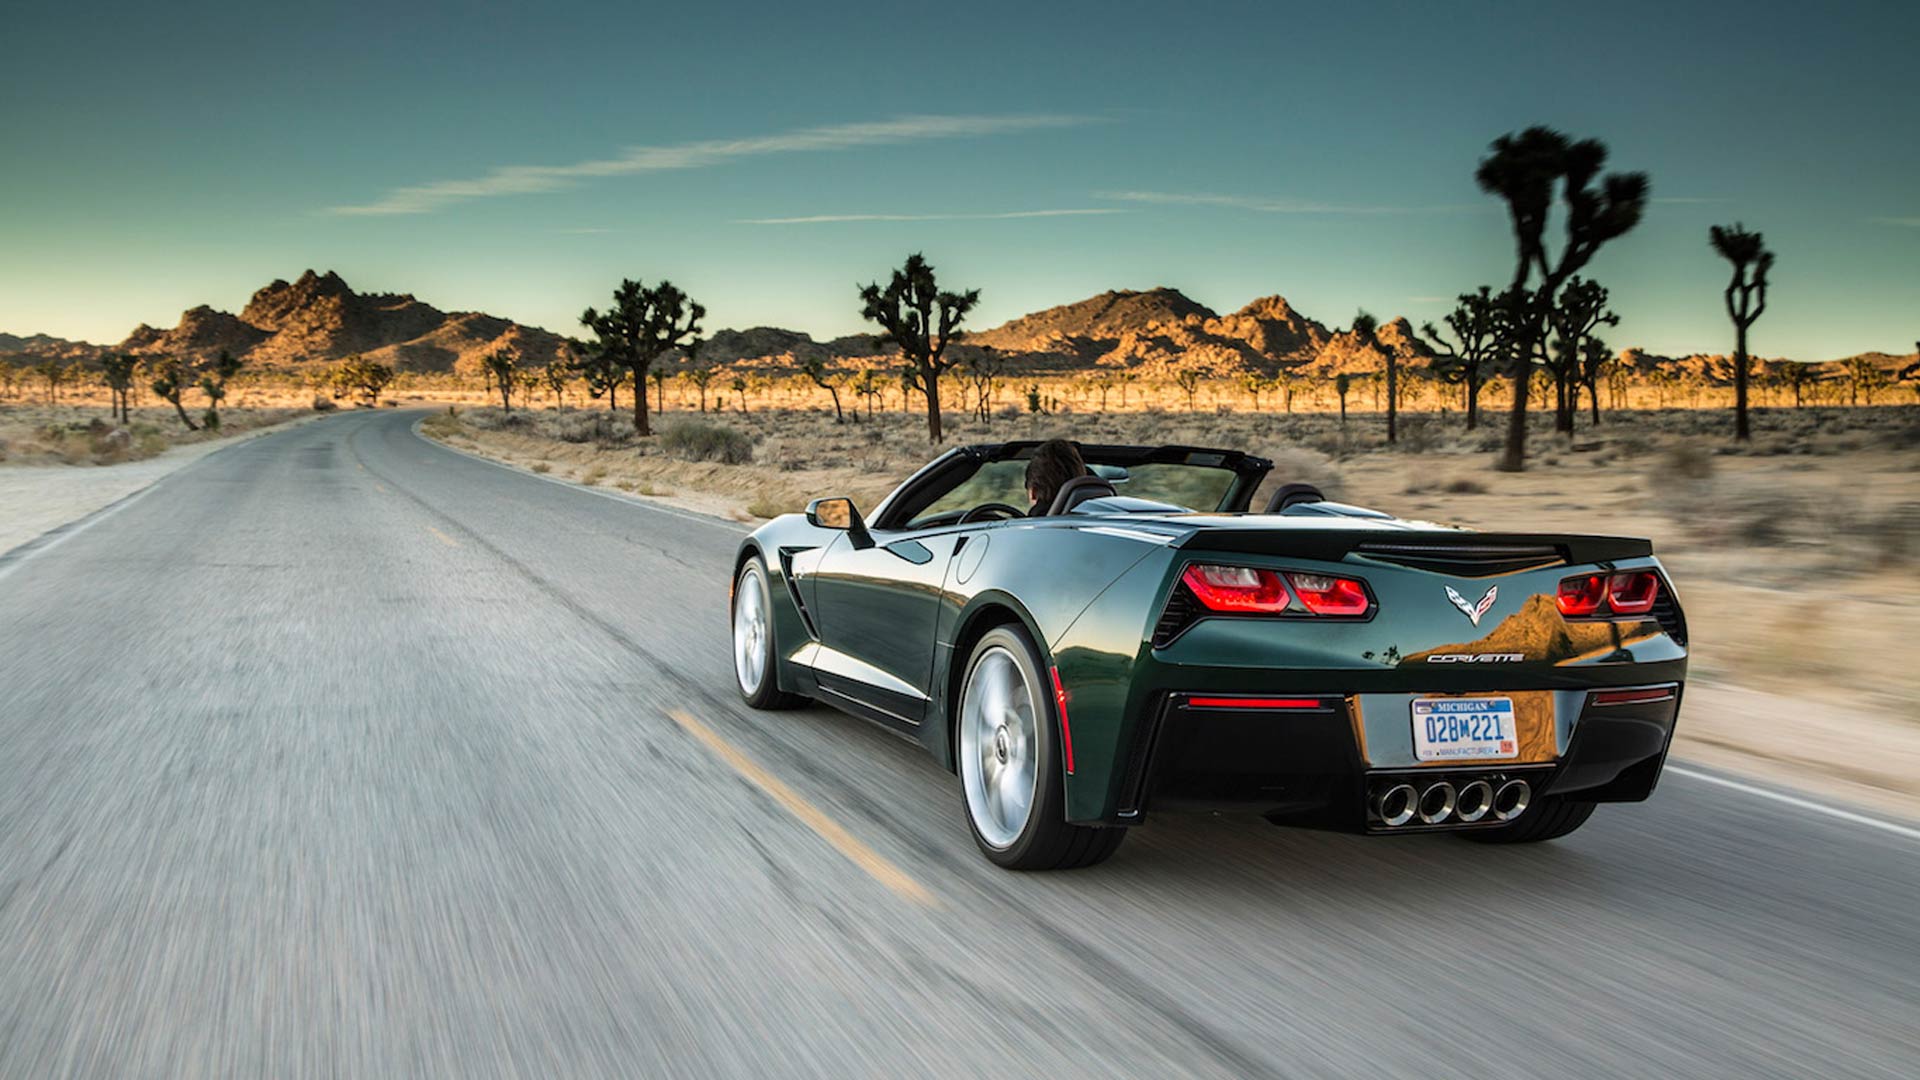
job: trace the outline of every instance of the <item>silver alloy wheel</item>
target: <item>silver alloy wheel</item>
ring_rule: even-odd
[[[741,690],[750,698],[759,691],[766,677],[769,651],[769,607],[764,575],[757,564],[750,563],[739,579],[734,600],[733,623],[733,639],[736,674]]]
[[[980,653],[969,674],[963,697],[959,738],[960,766],[968,809],[977,832],[990,847],[1001,851],[1011,846],[1026,828],[1035,801],[1038,750],[1037,701],[1020,664],[1006,647],[995,645]]]

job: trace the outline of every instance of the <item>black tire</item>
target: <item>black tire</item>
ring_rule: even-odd
[[[990,861],[1003,868],[1017,870],[1058,870],[1092,866],[1110,857],[1125,839],[1125,827],[1091,827],[1072,824],[1065,820],[1065,781],[1061,765],[1060,729],[1052,695],[1042,690],[1046,685],[1042,656],[1023,627],[1008,624],[986,632],[970,654],[959,698],[952,705],[956,749],[965,744],[959,734],[969,689],[984,657],[1003,654],[1011,656],[1031,696],[1036,729],[1033,796],[1024,826],[1005,846],[997,846],[981,831],[970,794],[969,763],[955,760],[960,777],[963,818],[977,846]]]
[[[809,701],[803,696],[779,689],[777,671],[779,650],[774,612],[775,596],[764,562],[757,554],[744,561],[734,587],[730,603],[730,641],[733,645],[736,686],[747,706],[761,710],[777,710],[795,708]],[[764,638],[758,680],[751,684],[741,657],[740,628],[739,623],[743,616],[743,602],[750,607],[757,602],[764,620],[762,631]],[[748,595],[748,590],[756,590],[753,596]]]
[[[1563,837],[1575,831],[1593,814],[1596,804],[1589,802],[1576,802],[1563,797],[1548,796],[1538,800],[1513,822],[1496,828],[1472,829],[1454,834],[1464,839],[1485,844],[1510,844],[1543,842]]]

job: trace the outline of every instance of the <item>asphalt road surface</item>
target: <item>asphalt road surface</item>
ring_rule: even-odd
[[[21,1076],[1182,1076],[1912,1076],[1920,1071],[1920,839],[1675,775],[1647,805],[1605,808],[1575,837],[1528,849],[1487,848],[1437,836],[1380,841],[1208,818],[1159,818],[1098,869],[1040,876],[999,872],[974,853],[953,781],[913,745],[829,710],[757,715],[739,706],[730,682],[724,590],[739,527],[555,484],[460,455],[415,436],[409,414],[361,412],[232,446],[29,551],[0,560],[0,1075]]]

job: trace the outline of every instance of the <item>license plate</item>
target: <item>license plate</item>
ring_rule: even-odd
[[[1517,758],[1519,752],[1514,707],[1511,697],[1485,698],[1415,698],[1412,704],[1412,726],[1416,760],[1423,761]]]

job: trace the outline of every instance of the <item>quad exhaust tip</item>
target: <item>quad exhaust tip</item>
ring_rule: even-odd
[[[1530,802],[1531,794],[1531,787],[1525,780],[1514,779],[1506,782],[1493,795],[1492,810],[1496,818],[1501,821],[1511,821],[1525,812]]]
[[[1415,822],[1430,826],[1450,823],[1469,825],[1485,822],[1511,822],[1525,813],[1531,803],[1532,789],[1529,781],[1492,775],[1458,784],[1442,780],[1417,789],[1412,783],[1396,783],[1379,790],[1373,796],[1371,806],[1374,817],[1382,826],[1397,828]]]
[[[1421,793],[1418,804],[1418,817],[1423,824],[1432,825],[1443,823],[1454,813],[1457,801],[1457,792],[1452,784],[1444,781],[1429,786]]]
[[[1390,787],[1382,791],[1376,796],[1374,809],[1377,817],[1388,827],[1397,827],[1405,824],[1415,816],[1418,799],[1416,791],[1411,785],[1402,783]]]
[[[1484,780],[1474,780],[1460,787],[1457,793],[1455,812],[1457,820],[1462,823],[1469,824],[1482,820],[1492,808],[1495,793],[1490,783]]]

